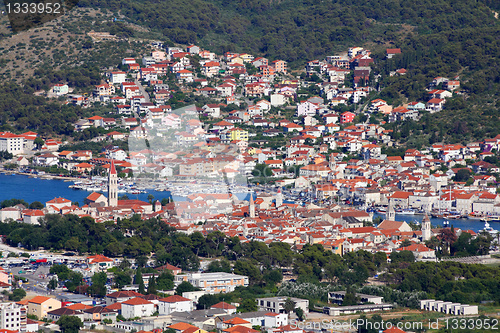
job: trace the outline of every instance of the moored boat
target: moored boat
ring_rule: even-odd
[[[491,216],[487,216],[482,219],[481,220],[481,221],[489,223],[494,222],[500,222],[500,216],[496,215],[489,215]]]
[[[408,215],[415,215],[415,211],[411,209],[405,209],[401,210],[400,212],[398,212],[399,214]]]

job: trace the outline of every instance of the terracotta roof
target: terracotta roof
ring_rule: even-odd
[[[405,222],[384,220],[378,226],[379,229],[386,230],[395,230],[393,229],[399,230],[399,229],[403,224]]]
[[[197,327],[195,326],[187,323],[181,322],[174,324],[167,327],[167,328],[171,328],[171,329],[183,331],[191,327]]]
[[[77,304],[72,304],[65,307],[66,308],[73,310],[84,310],[92,308],[92,306],[87,305],[80,303],[75,303]]]
[[[237,325],[223,330],[223,332],[236,333],[259,333],[260,331],[254,329],[239,325]]]
[[[37,304],[41,304],[46,301],[50,299],[49,297],[39,296],[35,296],[35,297],[29,300],[28,302],[31,303]]]
[[[224,321],[224,323],[234,325],[246,324],[250,323],[250,322],[241,318],[237,317]]]
[[[106,295],[106,297],[113,298],[119,298],[132,297],[136,297],[145,296],[141,294],[133,291],[119,291]]]
[[[200,330],[200,328],[196,327],[191,327],[187,329],[182,332],[183,333],[192,333],[196,332]]]
[[[90,201],[94,201],[98,199],[102,194],[100,193],[94,192],[92,193],[85,198]]]
[[[413,244],[407,247],[402,247],[396,250],[401,251],[402,251],[406,250],[414,252],[426,252],[431,251],[433,250],[429,248],[422,244]]]
[[[170,297],[160,299],[160,301],[165,302],[172,303],[188,301],[192,301],[190,299],[182,297],[183,296],[175,295],[171,295],[173,296],[168,296]]]
[[[223,302],[219,302],[219,303],[212,305],[211,308],[216,309],[236,309],[236,307],[230,304]]]
[[[79,314],[80,312],[69,308],[67,307],[63,308],[59,308],[51,311],[47,314],[60,316],[65,315],[71,316],[74,315]]]
[[[107,308],[107,309],[115,311],[116,310],[121,310],[121,306],[122,307],[120,302],[116,302],[116,303],[111,304],[105,307]]]
[[[69,203],[67,202],[71,203],[71,201],[67,199],[60,197],[56,198],[55,198],[51,200],[47,201],[47,203]]]
[[[154,304],[149,301],[142,298],[136,297],[137,298],[133,298],[126,301],[122,302],[122,304],[127,305],[135,305],[150,304]]]

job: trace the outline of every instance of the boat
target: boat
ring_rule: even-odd
[[[477,220],[481,220],[485,218],[486,216],[483,214],[475,213],[473,212],[468,215],[469,220],[470,219]]]
[[[443,220],[443,225],[444,227],[448,227],[450,225],[449,221],[445,220],[444,222]]]
[[[487,216],[480,220],[483,222],[489,223],[492,222],[500,222],[500,216],[496,215],[489,215],[491,216]]]
[[[404,209],[400,211],[399,210],[398,214],[407,215],[415,215],[415,211],[410,209]]]
[[[488,222],[485,222],[485,226],[484,229],[480,230],[480,232],[486,232],[492,235],[496,235],[500,232],[492,228]]]

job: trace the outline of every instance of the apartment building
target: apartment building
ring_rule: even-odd
[[[0,151],[6,151],[14,155],[24,154],[24,137],[20,135],[16,135],[10,132],[0,132]]]
[[[26,309],[22,306],[18,304],[14,303],[0,303],[0,329],[5,330],[19,331],[26,328],[26,319],[27,321],[26,313]]]
[[[284,304],[288,298],[295,302],[295,308],[301,308],[306,314],[309,313],[309,300],[305,299],[301,299],[292,297],[269,297],[267,298],[257,298],[257,305],[261,311],[266,311],[274,313],[285,313]]]
[[[184,281],[188,281],[194,286],[206,291],[211,294],[222,293],[226,293],[234,291],[237,286],[243,286],[245,287],[249,285],[249,281],[247,276],[240,275],[222,272],[218,272],[214,273],[194,273],[183,275],[176,275],[174,282],[177,285]]]

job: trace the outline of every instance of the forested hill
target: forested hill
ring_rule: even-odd
[[[229,50],[243,52],[260,53],[272,58],[279,58],[289,61],[293,61],[319,58],[339,50],[347,45],[351,46],[371,41],[395,41],[402,24],[411,25],[418,34],[442,32],[466,28],[481,28],[498,24],[492,11],[499,10],[499,2],[494,0],[458,0],[454,1],[442,0],[346,0],[328,1],[306,0],[194,0],[187,2],[180,0],[159,1],[155,0],[81,0],[79,5],[107,9],[122,14],[138,23],[160,31],[173,42],[184,43],[199,43],[203,46],[218,52]]]

